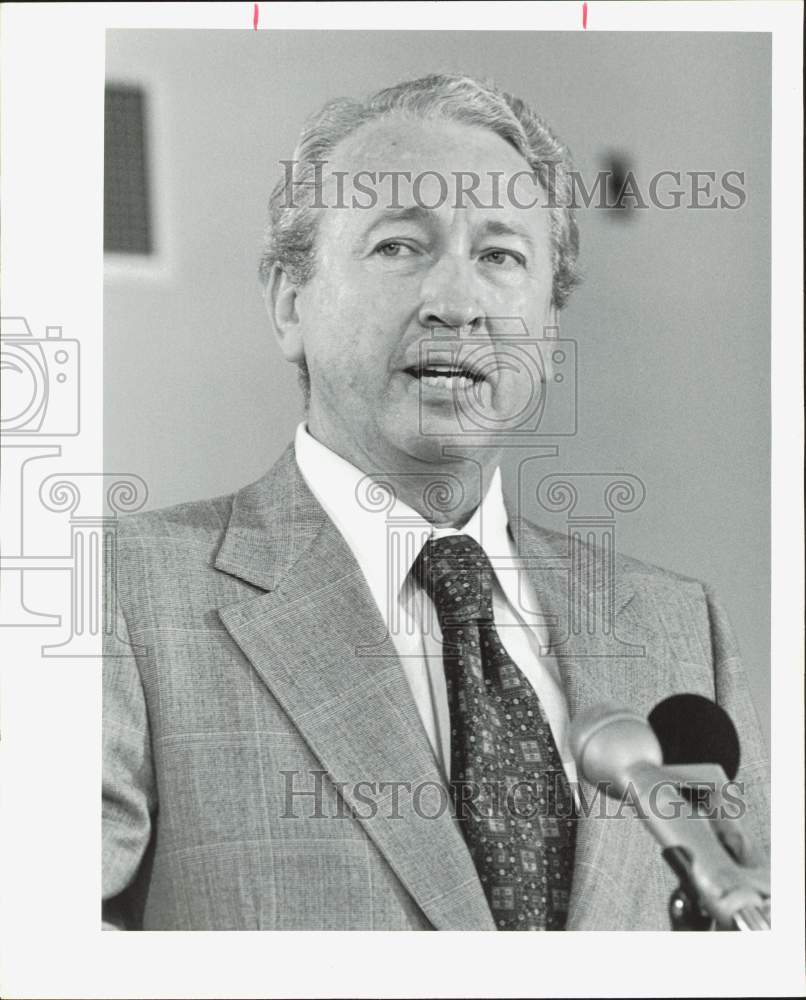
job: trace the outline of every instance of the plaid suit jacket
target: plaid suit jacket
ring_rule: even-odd
[[[448,795],[390,638],[349,548],[303,482],[290,447],[267,475],[234,495],[123,518],[118,533],[116,632],[106,643],[104,669],[103,922],[108,929],[495,929],[479,879],[460,831],[445,806]],[[574,574],[570,574],[566,538],[515,519],[512,527],[542,607],[546,612],[571,714],[606,700],[646,713],[668,694],[693,691],[721,702],[740,731],[750,833],[767,848],[766,756],[734,643],[723,612],[703,584],[617,556],[614,585],[605,593],[595,551],[581,545]],[[667,901],[676,884],[651,837],[635,817],[607,818],[594,811],[579,820],[568,929],[668,929]],[[568,628],[575,607],[612,609],[613,634],[608,638]]]

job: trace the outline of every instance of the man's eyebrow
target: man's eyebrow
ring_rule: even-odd
[[[434,225],[434,210],[418,205],[405,206],[407,207],[387,208],[375,217],[361,234],[362,239],[368,238],[377,228],[386,223],[413,221],[430,227]],[[507,236],[521,238],[532,251],[535,245],[533,237],[528,227],[517,221],[508,222],[498,219],[485,219],[479,228],[479,235],[484,237]]]
[[[489,219],[484,222],[480,229],[482,235],[489,236],[515,236],[525,241],[530,248],[534,249],[534,241],[532,235],[527,227],[517,222],[505,222],[499,219]]]
[[[388,222],[398,222],[413,221],[428,225],[433,216],[434,212],[419,205],[413,205],[399,208],[389,208],[382,211],[379,215],[375,217],[362,233],[362,237],[366,238],[377,228],[381,225]]]

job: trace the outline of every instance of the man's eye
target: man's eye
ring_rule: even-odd
[[[413,252],[411,247],[403,243],[396,241],[387,241],[376,247],[375,252],[381,256],[388,257],[395,257],[406,256]]]
[[[484,252],[480,258],[496,266],[510,266],[517,264],[522,266],[525,262],[524,258],[521,254],[508,250],[497,249]]]

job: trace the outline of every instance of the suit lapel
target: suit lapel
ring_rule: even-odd
[[[573,587],[567,537],[535,528],[527,521],[512,522],[518,548],[546,619],[551,651],[557,660],[572,720],[577,713],[602,702],[628,707],[651,703],[659,680],[654,670],[647,670],[647,647],[654,637],[639,625],[630,612],[636,595],[627,577],[618,573],[608,595],[593,564],[599,553],[584,546],[577,551]],[[620,803],[605,799],[590,783],[580,778],[581,811],[577,830],[575,863],[567,929],[572,930],[600,926],[612,929],[629,928],[633,903],[624,881],[628,874],[646,870],[655,848],[644,832],[623,806],[620,821],[614,818]],[[612,608],[612,631],[608,637],[600,617],[593,630],[571,628],[574,602],[588,609]]]
[[[267,477],[238,494],[226,535],[215,566],[269,592],[221,610],[221,620],[306,741],[391,867],[437,929],[495,929],[467,844],[447,809],[448,795],[395,650],[359,568],[343,538],[305,486],[290,448]]]
[[[539,529],[523,519],[512,522],[517,546],[546,619],[551,651],[558,662],[571,716],[588,707],[605,701],[621,705],[633,702],[645,659],[647,633],[637,627],[630,613],[630,606],[635,594],[632,584],[623,574],[616,574],[610,594],[596,565],[598,553],[585,544],[576,551],[576,565],[572,568],[567,537]],[[574,606],[591,611],[580,629],[573,628]],[[612,614],[612,626],[604,621],[606,613]]]

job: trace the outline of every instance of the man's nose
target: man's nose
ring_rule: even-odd
[[[449,327],[475,329],[484,317],[484,312],[479,299],[477,281],[471,261],[462,261],[446,256],[430,269],[422,284],[422,300],[419,312],[419,321],[424,328]]]

